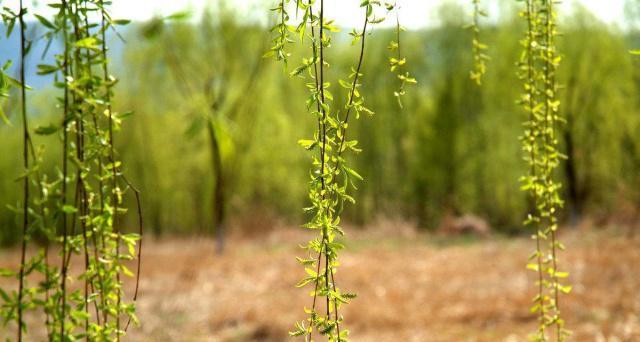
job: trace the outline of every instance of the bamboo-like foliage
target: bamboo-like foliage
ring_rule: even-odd
[[[529,116],[525,124],[525,132],[522,138],[525,159],[529,165],[529,174],[522,178],[523,189],[531,195],[533,209],[524,223],[535,230],[533,238],[536,242],[536,250],[531,256],[527,268],[537,272],[537,282],[538,293],[535,297],[531,311],[538,314],[539,324],[537,331],[532,337],[535,341],[545,341],[549,338],[547,332],[548,328],[555,328],[555,339],[562,342],[570,333],[564,329],[564,322],[561,316],[559,299],[561,293],[570,293],[571,287],[560,282],[569,274],[558,269],[558,252],[565,247],[557,240],[558,222],[558,212],[563,203],[559,193],[561,185],[555,178],[554,173],[563,157],[558,148],[558,124],[563,122],[559,112],[560,103],[557,97],[558,87],[555,74],[562,58],[557,53],[555,39],[557,35],[555,3],[551,0],[527,0],[521,15],[527,22],[526,36],[522,41],[523,51],[519,67],[519,74],[524,83],[524,91],[521,98],[521,103]]]
[[[11,82],[20,89],[24,140],[24,204],[14,210],[23,217],[22,258],[18,273],[2,269],[0,275],[18,278],[18,290],[11,295],[0,289],[1,304],[0,315],[6,324],[13,321],[17,324],[17,341],[21,341],[26,330],[25,312],[40,311],[44,313],[48,341],[67,341],[80,339],[108,341],[117,340],[125,333],[130,320],[137,321],[133,303],[124,302],[121,274],[133,275],[123,262],[138,257],[138,276],[140,267],[140,248],[136,254],[135,246],[142,233],[142,220],[139,195],[122,173],[114,148],[114,132],[118,130],[123,116],[112,111],[111,98],[116,79],[108,73],[106,31],[127,21],[112,20],[108,12],[109,3],[98,0],[62,0],[48,5],[58,11],[53,20],[34,14],[46,31],[42,38],[51,42],[61,37],[64,47],[52,65],[38,64],[38,73],[42,75],[52,74],[55,78],[54,86],[62,92],[58,102],[61,114],[60,122],[38,127],[33,131],[39,135],[60,135],[63,152],[60,169],[55,175],[42,174],[38,167],[43,157],[44,146],[35,147],[28,124],[27,91],[24,74],[25,60],[32,42],[25,37],[26,24],[24,19],[27,9],[21,4],[18,14],[6,7],[3,16],[10,35],[15,22],[19,21],[21,48],[21,76],[19,81]],[[117,214],[127,212],[122,206],[123,197],[130,189],[137,199],[140,231],[136,234],[122,234],[117,223]],[[28,256],[35,238],[45,241],[35,256]],[[54,245],[60,252],[57,266],[49,252]],[[83,267],[74,267],[74,256],[78,256]],[[32,278],[45,279],[33,285],[28,281]],[[75,279],[83,286],[69,286]]]
[[[357,146],[358,142],[347,138],[350,116],[355,114],[356,120],[362,114],[372,115],[373,111],[365,107],[364,99],[359,90],[363,76],[362,69],[368,31],[371,25],[381,23],[385,17],[376,15],[379,10],[390,12],[397,5],[367,0],[361,2],[364,20],[361,30],[354,29],[350,34],[353,39],[353,45],[359,47],[358,59],[347,79],[340,79],[338,84],[348,92],[342,108],[333,105],[334,99],[327,75],[330,64],[326,57],[326,50],[331,47],[332,39],[331,33],[338,32],[339,28],[326,15],[324,1],[282,0],[274,10],[280,19],[271,31],[276,33],[271,50],[266,54],[286,63],[290,56],[285,46],[293,42],[288,33],[295,32],[303,44],[307,43],[312,55],[304,59],[289,75],[306,78],[310,95],[307,101],[307,107],[319,124],[313,138],[300,140],[298,144],[313,153],[309,198],[312,205],[304,210],[310,214],[311,219],[304,227],[318,232],[319,236],[303,246],[309,256],[297,259],[305,268],[307,276],[298,283],[298,287],[311,286],[313,300],[310,308],[304,308],[308,318],[295,324],[295,330],[289,334],[311,340],[314,331],[326,337],[330,341],[347,341],[348,331],[342,326],[343,318],[339,312],[341,306],[350,302],[356,295],[338,288],[336,281],[338,254],[344,247],[337,239],[345,234],[340,225],[340,216],[347,202],[356,203],[349,191],[356,188],[355,181],[363,179],[358,173],[347,165],[346,153],[351,152],[357,153],[361,151]],[[290,26],[290,5],[295,5],[296,18],[302,18],[296,26]],[[396,57],[394,69],[404,64],[404,59]],[[324,300],[325,312],[319,308]],[[399,41],[394,46],[399,52]],[[397,22],[398,33],[401,28]]]
[[[486,52],[488,46],[480,41],[480,17],[487,17],[487,12],[481,8],[480,0],[472,0],[473,8],[472,21],[473,22],[466,27],[473,33],[472,44],[472,48],[474,63],[473,70],[470,71],[470,78],[480,86],[482,83],[482,79],[486,72],[487,67],[486,63],[490,59]]]

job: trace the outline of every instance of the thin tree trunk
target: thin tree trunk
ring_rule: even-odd
[[[564,131],[564,137],[568,159],[565,162],[565,171],[567,182],[567,189],[569,200],[569,218],[572,225],[576,225],[582,214],[582,203],[583,199],[580,195],[577,173],[575,162],[575,147],[573,135],[569,126]]]
[[[213,223],[215,232],[216,244],[216,252],[219,254],[223,253],[224,249],[225,227],[225,208],[224,183],[220,146],[215,130],[213,119],[210,117],[207,124],[208,134],[210,142],[214,181],[213,204]]]
[[[567,158],[564,164],[564,169],[567,185],[569,221],[572,226],[575,226],[581,217],[584,199],[584,193],[580,192],[576,161],[576,154],[575,141],[573,131],[573,121],[574,123],[573,113],[578,111],[574,108],[568,108],[566,112],[567,123],[563,130],[563,138],[565,143]],[[568,95],[568,106],[574,103],[576,78],[572,76],[568,83],[568,88],[573,90]]]

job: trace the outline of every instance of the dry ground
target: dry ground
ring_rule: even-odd
[[[526,238],[492,238],[480,241],[465,239],[448,240],[443,238],[413,233],[407,226],[389,224],[386,228],[368,232],[351,232],[337,280],[341,288],[356,291],[360,296],[342,310],[354,341],[525,341],[537,322],[528,309],[535,290],[533,284],[534,274],[524,268],[534,243]],[[139,309],[142,325],[129,333],[128,341],[286,341],[293,322],[304,318],[302,307],[311,303],[307,290],[296,289],[294,285],[304,272],[293,257],[302,253],[296,246],[310,236],[301,230],[283,229],[255,239],[237,238],[230,241],[223,256],[215,256],[213,242],[206,239],[147,241],[145,245]],[[571,341],[640,341],[640,237],[634,239],[612,230],[600,231],[584,230],[564,233],[562,238],[568,250],[562,255],[562,265],[571,272],[572,294],[562,298],[562,305],[568,325],[574,332]],[[15,252],[1,253],[0,263],[15,259]]]

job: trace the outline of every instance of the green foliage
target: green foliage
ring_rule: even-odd
[[[124,52],[113,46],[114,72],[121,76],[115,94],[114,109],[125,122],[115,142],[124,171],[146,196],[142,206],[150,229],[158,233],[185,235],[212,233],[211,196],[214,188],[205,122],[195,119],[211,112],[206,102],[204,87],[210,75],[224,74],[226,81],[213,83],[224,86],[228,94],[227,104],[238,102],[234,117],[224,108],[216,114],[228,197],[229,229],[241,233],[307,219],[297,208],[305,206],[308,156],[297,143],[301,131],[310,131],[317,123],[299,118],[304,109],[308,92],[300,77],[290,81],[280,65],[263,61],[257,87],[247,96],[243,95],[258,58],[263,54],[262,44],[269,40],[264,28],[247,22],[236,12],[223,15],[214,14],[214,20],[165,23],[154,41],[139,38],[149,23],[133,24],[121,33],[127,42]],[[521,49],[518,42],[524,23],[506,8],[501,10],[501,19],[483,29],[486,43],[496,57],[484,77],[482,88],[468,80],[473,61],[461,7],[449,6],[441,10],[441,26],[402,34],[402,53],[409,62],[405,70],[422,78],[403,99],[403,110],[399,110],[396,99],[388,94],[398,80],[389,71],[388,41],[395,40],[395,30],[378,28],[368,39],[363,71],[367,80],[358,90],[367,97],[368,107],[379,113],[374,120],[353,120],[349,128],[353,137],[357,136],[363,151],[349,162],[368,181],[358,185],[358,203],[342,214],[343,222],[360,225],[388,216],[414,221],[423,229],[436,229],[444,214],[474,213],[488,220],[494,231],[512,234],[521,233],[521,219],[529,209],[527,195],[518,189],[517,178],[528,170],[520,159],[520,145],[513,143],[521,133],[522,123],[513,100],[518,97],[520,82],[513,71],[513,62],[520,57]],[[632,32],[626,33],[605,24],[581,10],[563,19],[563,38],[557,40],[564,59],[557,81],[565,87],[559,94],[568,123],[559,126],[559,147],[571,157],[555,173],[565,186],[561,189],[568,210],[560,215],[611,217],[627,206],[634,208],[640,203],[639,122],[637,58],[627,52],[639,43]],[[347,32],[337,33],[330,49],[331,65],[328,79],[334,86],[333,97],[345,98],[347,90],[339,86],[339,74],[348,74],[356,56]],[[22,172],[19,154],[7,154],[0,159],[0,202],[16,207],[21,191],[14,177]],[[51,88],[30,93],[32,127],[60,126],[51,100],[57,95]],[[0,142],[8,151],[20,148],[19,120],[11,101],[6,101],[4,109],[13,126],[0,125]],[[33,137],[46,146],[41,171],[55,176],[61,150],[57,139],[61,133]],[[3,205],[0,217],[2,245],[17,243],[21,224]],[[185,96],[167,57],[172,53],[186,66],[182,72],[192,85],[192,95]],[[135,215],[118,215],[123,228],[137,226]],[[568,162],[575,163],[575,188],[570,184]],[[217,25],[219,19],[225,19],[225,28],[205,32],[204,27]],[[305,51],[297,44],[291,44],[289,52],[297,57]],[[124,196],[124,207],[135,206],[134,197]],[[233,49],[223,49],[223,41],[233,41]],[[569,195],[573,187],[577,190],[575,198]],[[572,215],[577,203],[582,210]],[[130,109],[136,114],[124,119]],[[15,99],[15,90],[8,93]]]
[[[0,118],[6,125],[10,124],[9,120],[4,110],[4,104],[6,100],[9,96],[9,92],[11,88],[12,84],[18,83],[6,74],[8,69],[12,65],[11,61],[7,61],[0,69]]]
[[[314,330],[331,341],[346,341],[349,331],[340,327],[344,319],[339,313],[341,306],[348,303],[353,296],[345,296],[337,286],[335,276],[339,264],[338,255],[343,246],[337,239],[345,234],[340,225],[341,217],[345,204],[356,202],[348,191],[356,188],[355,182],[363,180],[362,176],[347,164],[345,155],[349,152],[359,153],[358,141],[347,139],[350,117],[353,112],[357,120],[362,114],[373,115],[372,111],[365,106],[364,99],[360,91],[366,38],[369,25],[380,23],[385,19],[376,15],[376,11],[383,6],[379,1],[362,0],[360,7],[365,14],[362,30],[351,32],[352,44],[359,46],[358,64],[351,68],[347,78],[338,79],[339,86],[347,92],[343,109],[335,108],[331,84],[325,76],[328,72],[327,50],[332,46],[332,33],[340,32],[333,22],[325,17],[324,0],[320,0],[319,6],[315,6],[313,1],[296,0],[296,14],[301,16],[302,20],[292,31],[298,34],[302,44],[308,42],[312,55],[302,59],[302,63],[289,74],[293,77],[304,77],[307,81],[306,86],[310,93],[306,103],[307,109],[317,121],[318,127],[312,139],[298,140],[303,149],[313,152],[309,194],[310,207],[304,209],[312,218],[304,227],[318,232],[319,236],[303,246],[310,258],[297,260],[306,268],[307,276],[298,283],[297,287],[312,286],[312,307],[304,310],[309,316],[305,321],[297,323],[290,336],[303,336],[310,340]],[[289,56],[284,47],[289,40],[287,34],[289,30],[287,7],[289,1],[283,0],[275,10],[279,14],[280,22],[271,30],[280,33],[267,56],[274,56],[278,60],[285,60]],[[391,58],[391,68],[393,72],[405,64],[405,59]],[[324,297],[326,310],[323,315],[318,308]],[[393,10],[396,5],[386,4],[387,12]],[[404,94],[403,88],[409,73],[402,82],[400,93]],[[399,41],[394,46],[400,54]],[[399,37],[400,29],[398,21],[397,32]]]
[[[26,10],[21,1],[18,16],[21,46],[20,98],[23,127],[23,152],[24,170],[20,179],[24,181],[24,204],[13,210],[23,218],[21,265],[18,273],[8,270],[0,272],[4,277],[17,277],[19,289],[10,295],[3,291],[0,313],[5,325],[15,321],[18,341],[22,341],[27,329],[24,317],[27,310],[43,313],[47,339],[53,341],[65,341],[83,338],[90,340],[119,340],[129,326],[122,326],[122,318],[136,321],[134,306],[124,301],[121,274],[132,275],[123,262],[141,256],[134,248],[142,234],[123,234],[117,225],[118,214],[127,212],[122,205],[123,195],[132,189],[139,201],[138,194],[120,171],[121,162],[116,159],[114,144],[114,132],[120,128],[120,122],[111,108],[111,99],[116,79],[109,74],[105,32],[114,26],[104,1],[63,0],[48,5],[58,11],[53,20],[35,16],[47,30],[43,37],[49,40],[61,37],[64,45],[63,52],[56,56],[53,65],[38,65],[39,74],[55,74],[54,85],[61,94],[56,99],[62,115],[56,122],[37,126],[33,131],[38,137],[57,136],[61,145],[62,160],[55,170],[41,168],[47,155],[44,144],[36,146],[29,123],[24,66],[32,44],[25,36],[26,24],[23,20]],[[74,255],[84,261],[84,269],[75,275],[70,267]],[[60,266],[53,265],[50,252],[53,246],[60,247]],[[41,245],[36,255],[27,255],[28,247],[39,241]],[[70,288],[69,282],[77,280],[85,284],[83,289]],[[96,24],[89,21],[93,12],[100,18]],[[29,281],[35,278],[40,280],[34,284]]]
[[[152,20],[122,32],[128,42],[122,64],[114,65],[123,76],[115,92],[114,124],[128,117],[123,108],[132,108],[136,115],[118,130],[117,148],[122,170],[145,192],[144,211],[156,234],[210,234],[213,184],[206,123],[211,117],[219,137],[232,222],[229,226],[241,234],[269,228],[271,214],[289,223],[312,217],[298,212],[307,200],[308,152],[319,162],[320,140],[314,133],[300,139],[300,133],[318,129],[318,120],[302,120],[299,115],[315,86],[313,60],[307,23],[304,44],[300,44],[292,2],[288,7],[294,27],[285,50],[291,71],[300,66],[300,76],[290,80],[277,65],[263,63],[254,91],[246,91],[266,37],[264,28],[242,20],[236,12],[214,13],[197,21]],[[460,7],[450,6],[441,9],[441,26],[402,34],[402,58],[392,51],[393,58],[414,61],[403,65],[404,72],[421,76],[421,82],[402,98],[403,112],[389,93],[390,86],[398,83],[397,75],[389,73],[389,41],[397,41],[398,30],[379,29],[367,38],[362,72],[367,78],[356,90],[378,114],[374,120],[352,120],[348,126],[349,137],[359,137],[343,153],[351,169],[368,182],[359,182],[357,176],[339,168],[338,187],[347,175],[358,187],[358,203],[340,214],[340,222],[363,224],[387,215],[415,221],[425,229],[435,229],[444,214],[475,213],[489,220],[495,231],[521,233],[521,218],[529,210],[541,219],[531,230],[548,229],[550,220],[542,217],[527,193],[518,190],[516,178],[528,172],[516,140],[523,127],[513,100],[521,90],[512,65],[522,54],[518,41],[525,22],[507,13],[493,25],[483,26],[482,36],[496,58],[482,78],[482,88],[469,81],[469,71],[475,67],[468,32],[462,30],[464,14]],[[563,52],[562,68],[554,72],[562,90],[554,96],[568,122],[556,125],[554,149],[565,152],[571,159],[547,159],[555,168],[551,179],[541,150],[546,135],[537,135],[536,190],[548,196],[547,184],[564,184],[554,190],[566,201],[567,211],[555,204],[558,221],[566,219],[578,205],[582,214],[609,218],[626,205],[635,208],[640,201],[639,104],[636,98],[640,77],[637,58],[627,52],[638,44],[637,33],[617,30],[580,10],[563,20],[563,38],[557,41],[557,50]],[[29,92],[29,122],[35,153],[30,152],[30,169],[26,172],[19,153],[6,153],[0,160],[0,202],[22,213],[22,180],[15,182],[16,175],[30,175],[31,245],[45,241],[38,214],[48,220],[54,246],[60,246],[62,213],[70,220],[83,209],[73,199],[77,175],[77,150],[69,151],[68,202],[60,207],[62,171],[59,160],[64,132],[75,142],[77,113],[82,110],[85,118],[85,155],[87,194],[95,194],[90,215],[95,217],[98,200],[95,151],[103,151],[104,197],[111,195],[109,153],[92,139],[94,123],[90,113],[105,104],[88,104],[81,109],[70,100],[67,130],[62,130],[62,100],[50,101],[63,93],[61,88]],[[356,54],[347,32],[333,33],[330,47],[324,47],[331,65],[325,65],[325,78],[335,102],[326,99],[332,121],[340,111],[342,122],[353,79],[348,79]],[[22,149],[19,98],[20,83],[6,68],[2,92],[8,125],[0,126],[0,143],[8,152]],[[39,263],[47,258],[33,255],[33,262],[27,262],[24,303],[38,302],[45,294],[33,280],[46,273]],[[84,330],[84,290],[67,295],[66,326]],[[2,210],[0,239],[4,245],[21,242],[22,217]],[[546,77],[539,72],[547,56],[536,54],[536,103],[546,103]],[[531,262],[533,270],[545,269],[543,285],[552,285],[550,262],[537,267],[537,255],[549,258],[550,233]],[[68,251],[81,262],[85,254],[77,215],[76,234],[69,234]],[[326,271],[315,252],[298,260],[322,279]],[[65,84],[59,55],[57,62],[41,62],[40,72],[57,75],[58,87]],[[16,327],[16,295],[7,290],[9,327]],[[135,215],[116,215],[123,234],[138,225]],[[60,287],[60,266],[50,265],[50,296]],[[97,46],[89,40],[77,47],[85,56]],[[135,205],[133,196],[122,195],[121,209]],[[292,330],[305,336],[310,325],[305,320]],[[335,335],[337,326],[326,321],[319,330]],[[554,291],[544,288],[547,317]],[[105,92],[98,79],[92,97],[104,98]],[[60,317],[60,309],[49,304],[52,322]],[[99,125],[103,137],[108,117],[101,113]],[[327,156],[335,156],[336,144],[330,142]],[[300,54],[308,54],[306,63],[294,63]],[[537,115],[536,127],[544,127],[544,115]],[[100,67],[93,67],[93,78],[102,78]],[[227,93],[227,102],[212,101],[222,93]],[[565,273],[554,273],[563,287]],[[69,276],[82,286],[85,282],[75,274]],[[53,26],[60,27],[61,21],[47,18]],[[347,158],[347,150],[359,154],[357,158]],[[95,312],[93,297],[89,306],[92,318]],[[69,83],[84,88],[86,80]],[[319,303],[316,319],[324,318]],[[345,194],[354,198],[351,184]],[[333,159],[328,170],[338,170]],[[4,275],[18,277],[17,269]],[[342,242],[337,229],[334,242]],[[317,277],[305,285],[309,291]],[[119,177],[123,194],[126,182]],[[140,40],[140,33],[154,37]]]
[[[557,71],[561,58],[558,54],[555,39],[557,35],[556,14],[553,1],[541,0],[530,0],[525,2],[526,8],[521,15],[527,23],[527,33],[522,42],[524,52],[519,67],[519,74],[524,81],[524,92],[520,100],[529,116],[525,124],[525,132],[522,138],[525,158],[530,168],[528,175],[522,178],[522,189],[528,192],[532,199],[532,210],[524,223],[536,229],[533,238],[536,242],[536,251],[532,254],[527,268],[538,273],[537,285],[539,289],[530,312],[539,314],[539,329],[531,338],[537,341],[546,341],[548,337],[546,331],[548,327],[555,327],[557,341],[564,341],[569,333],[564,327],[559,304],[560,293],[568,293],[572,287],[562,283],[568,274],[558,269],[558,251],[565,249],[557,239],[559,209],[564,205],[560,193],[561,183],[556,180],[555,171],[564,157],[559,150],[558,124],[564,122],[559,111],[560,102],[558,98]]]
[[[474,62],[474,69],[470,73],[470,78],[475,81],[478,85],[482,85],[482,78],[486,72],[486,62],[490,59],[486,52],[488,46],[480,41],[480,17],[487,17],[487,12],[480,8],[480,0],[472,0],[473,6],[473,20],[471,24],[466,27],[473,32],[472,47]]]
[[[260,57],[266,47],[267,34],[259,34],[256,27],[238,27],[235,12],[222,2],[208,9],[196,25],[182,21],[154,19],[133,32],[132,39],[139,39],[138,33],[145,38],[139,50],[129,56],[133,62],[126,84],[145,99],[150,99],[158,93],[167,94],[166,99],[144,103],[133,98],[125,98],[136,111],[136,118],[126,131],[135,140],[123,146],[137,144],[145,149],[144,156],[127,159],[130,165],[136,165],[131,170],[132,177],[142,183],[142,187],[154,187],[154,192],[164,194],[145,201],[155,232],[160,235],[166,225],[182,229],[215,234],[221,242],[226,213],[230,209],[229,198],[241,184],[238,175],[251,170],[254,177],[268,171],[253,166],[246,168],[238,160],[250,143],[258,139],[254,133],[263,128],[271,128],[262,121],[263,117],[251,114],[260,105],[259,101],[247,101],[247,94],[255,94],[263,74],[264,64]],[[162,149],[147,149],[147,141],[152,146],[162,145],[168,138],[186,143]],[[176,208],[178,212],[197,212],[186,219],[160,208]],[[165,137],[158,137],[153,127],[168,126],[176,130],[164,130]],[[183,117],[177,118],[165,113],[180,113]],[[159,85],[151,90],[148,86],[149,82]],[[241,50],[233,47],[239,44],[245,44]],[[194,166],[187,173],[185,165]],[[198,161],[190,164],[182,160]],[[152,29],[157,31],[152,35],[148,34]]]
[[[396,38],[389,43],[388,50],[394,55],[389,58],[390,71],[395,74],[399,81],[399,85],[398,89],[394,91],[394,95],[397,99],[399,107],[402,108],[402,98],[406,93],[405,89],[406,85],[417,84],[417,80],[411,76],[409,72],[404,71],[406,64],[406,58],[402,55],[401,44],[401,33],[405,31],[406,29],[400,25],[399,12],[400,8],[397,3],[391,4],[387,3],[386,8],[388,12],[394,11],[396,16],[396,24],[395,26]]]

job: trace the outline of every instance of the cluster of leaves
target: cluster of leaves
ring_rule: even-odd
[[[402,55],[401,44],[401,33],[405,31],[405,28],[400,24],[399,15],[399,11],[400,7],[396,3],[392,4],[386,3],[385,5],[388,12],[394,11],[396,20],[395,27],[396,38],[389,43],[388,48],[392,55],[389,59],[390,72],[394,72],[399,81],[399,85],[398,89],[394,91],[394,96],[396,97],[399,107],[402,108],[402,97],[406,94],[405,85],[417,84],[417,80],[411,76],[409,72],[404,70],[406,63],[406,58]]]
[[[375,14],[386,9],[388,14],[396,5],[372,0],[362,0],[360,7],[364,13],[364,22],[361,31],[354,29],[351,33],[353,45],[359,45],[358,62],[346,79],[340,79],[338,84],[348,92],[343,108],[333,105],[334,97],[331,91],[331,83],[326,81],[326,74],[330,66],[326,58],[326,49],[331,47],[332,41],[331,33],[339,32],[339,28],[325,16],[324,1],[282,0],[274,10],[281,20],[273,27],[272,32],[278,32],[273,46],[267,55],[286,62],[290,56],[285,45],[295,42],[289,37],[289,32],[296,33],[302,44],[308,43],[312,55],[303,59],[301,64],[292,71],[289,75],[302,77],[308,80],[307,86],[309,93],[307,108],[319,125],[312,139],[299,140],[299,144],[313,153],[309,198],[311,206],[305,209],[312,219],[303,227],[320,232],[319,236],[303,246],[309,257],[297,259],[305,268],[307,276],[298,283],[298,287],[311,286],[313,301],[311,308],[304,308],[309,317],[304,321],[296,323],[292,336],[303,336],[310,341],[314,330],[331,341],[347,341],[348,331],[340,326],[344,319],[339,313],[340,307],[355,298],[355,294],[338,289],[335,279],[338,264],[338,253],[344,246],[336,240],[345,234],[340,225],[340,217],[346,202],[356,203],[348,190],[356,188],[355,181],[363,179],[358,173],[347,165],[345,153],[350,152],[357,153],[361,151],[357,146],[358,141],[346,138],[352,112],[358,119],[361,114],[373,115],[372,111],[365,106],[363,97],[359,90],[363,75],[361,71],[365,52],[365,43],[369,26],[383,22],[386,16]],[[290,25],[288,9],[295,4],[296,17],[302,18],[296,25]],[[394,71],[405,63],[403,58],[401,64],[399,59],[392,67]],[[318,309],[323,297],[325,302],[325,313]],[[402,84],[411,81],[407,74]]]
[[[7,61],[0,69],[0,119],[4,124],[9,124],[10,122],[5,112],[3,107],[5,102],[9,97],[10,91],[12,87],[20,84],[19,82],[6,74],[13,63],[11,61]]]
[[[474,63],[474,68],[470,72],[470,76],[471,80],[475,81],[477,85],[481,85],[483,76],[485,75],[487,67],[486,63],[490,58],[486,53],[488,46],[480,41],[480,17],[487,17],[487,12],[480,7],[480,0],[472,0],[473,6],[473,22],[466,27],[473,33],[472,48]]]
[[[282,61],[286,65],[290,55],[286,50],[286,45],[294,42],[290,37],[290,32],[297,30],[289,24],[290,17],[287,6],[292,0],[281,0],[276,7],[270,10],[278,14],[279,18],[278,22],[272,27],[271,32],[276,32],[277,34],[273,39],[273,45],[270,49],[263,57],[273,57],[278,61]],[[306,23],[305,21],[301,30],[301,39],[304,39],[304,35],[305,33],[304,28],[306,28]],[[301,7],[299,7],[303,2],[300,0],[296,0],[296,4],[297,6],[296,11]]]
[[[57,100],[62,114],[59,122],[35,128],[34,133],[38,135],[59,135],[63,153],[60,166],[54,174],[41,173],[40,168],[44,154],[44,145],[35,147],[28,124],[27,96],[24,72],[26,58],[33,44],[25,37],[27,8],[21,2],[18,14],[6,8],[2,18],[10,29],[18,19],[21,35],[21,80],[12,82],[21,92],[21,104],[24,135],[24,204],[12,209],[24,219],[20,272],[1,270],[0,275],[19,279],[18,291],[8,293],[0,289],[1,304],[0,313],[5,325],[13,321],[18,325],[17,341],[21,341],[27,329],[24,319],[25,311],[41,311],[44,315],[48,341],[68,341],[80,339],[112,341],[120,339],[131,321],[136,322],[134,304],[124,302],[121,275],[134,275],[123,263],[141,256],[134,248],[141,236],[142,221],[140,216],[140,234],[123,234],[117,226],[117,215],[128,211],[121,206],[123,197],[130,189],[134,192],[139,205],[139,195],[122,174],[114,149],[114,131],[118,130],[123,116],[111,110],[111,100],[116,79],[109,74],[106,41],[106,31],[127,21],[112,20],[108,12],[109,2],[101,0],[61,0],[47,5],[57,11],[53,19],[34,14],[46,31],[39,39],[48,40],[48,47],[53,40],[61,37],[64,44],[63,52],[55,56],[53,65],[38,64],[38,73],[42,75],[54,74],[54,85],[61,93]],[[81,258],[84,268],[74,274],[70,266],[74,256]],[[27,246],[39,241],[42,246],[35,256],[27,256]],[[59,247],[59,265],[54,265],[50,251],[54,245]],[[85,285],[82,289],[70,288],[69,284],[77,279]],[[28,280],[45,279],[32,285]],[[30,197],[32,188],[37,191]],[[91,18],[100,18],[92,23]]]
[[[558,34],[556,24],[556,12],[553,0],[526,0],[526,9],[520,13],[527,23],[527,33],[522,41],[523,51],[519,67],[519,74],[524,84],[524,90],[520,102],[528,114],[528,119],[525,124],[525,132],[522,138],[524,155],[529,167],[529,172],[522,180],[522,189],[531,195],[533,208],[524,223],[535,229],[536,250],[531,256],[527,268],[538,273],[537,285],[538,289],[531,312],[539,314],[539,327],[532,339],[538,341],[547,341],[546,329],[551,327],[556,327],[556,340],[563,341],[570,333],[564,329],[564,322],[560,315],[559,299],[560,293],[570,293],[571,286],[561,284],[561,280],[568,277],[568,273],[558,270],[558,252],[565,247],[557,240],[558,220],[558,211],[564,205],[559,193],[561,185],[554,177],[554,172],[564,157],[558,149],[558,125],[564,122],[559,113],[560,102],[557,98],[558,88],[556,74],[561,58],[557,52],[555,39]]]

